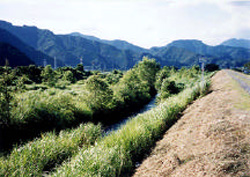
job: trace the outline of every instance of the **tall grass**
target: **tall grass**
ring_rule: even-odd
[[[53,127],[59,126],[61,127],[65,126],[71,122],[74,122],[75,117],[75,113],[79,111],[79,108],[76,103],[78,103],[74,99],[74,93],[67,91],[62,91],[58,89],[48,89],[44,91],[40,90],[36,91],[31,91],[17,95],[17,100],[16,107],[12,111],[13,118],[15,122],[22,124],[22,123],[26,124],[30,122],[39,122],[40,124],[43,122],[48,122],[51,124],[53,123]],[[85,103],[84,109],[82,106],[82,118],[88,118],[92,115]],[[55,126],[54,124],[59,124]]]
[[[12,145],[12,144],[17,142],[21,139],[25,141],[26,139],[30,139],[40,135],[41,132],[50,131],[54,129],[58,131],[67,128],[75,127],[83,122],[87,122],[91,120],[92,112],[87,106],[85,102],[78,101],[82,97],[80,96],[76,97],[74,94],[67,90],[52,89],[42,90],[30,91],[23,93],[16,94],[15,98],[15,102],[11,103],[14,105],[11,110],[11,119],[9,125],[2,128],[2,133],[9,136],[3,136],[4,148],[9,149]]]
[[[97,144],[95,147],[81,150],[78,155],[73,158],[70,162],[65,163],[54,172],[50,176],[97,176],[108,177],[126,175],[124,174],[133,170],[135,162],[146,152],[148,152],[149,149],[162,134],[162,133],[167,130],[176,119],[177,114],[181,111],[198,96],[204,93],[204,92],[208,87],[208,83],[206,80],[205,87],[201,87],[201,83],[191,88],[186,89],[177,95],[169,98],[155,108],[143,114],[141,114],[127,122],[123,127],[117,131],[112,133]]]
[[[36,139],[28,143],[23,146],[14,148],[10,155],[4,159],[5,158],[0,159],[0,176],[42,176],[45,172],[50,170],[58,164],[69,158],[75,154],[81,149],[85,149],[95,143],[97,139],[101,137],[102,131],[100,125],[96,125],[89,123],[90,124],[81,125],[76,129],[61,131],[57,136],[54,132],[43,134],[41,138]]]

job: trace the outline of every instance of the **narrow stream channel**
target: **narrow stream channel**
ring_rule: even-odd
[[[104,135],[108,135],[110,132],[118,130],[122,125],[126,124],[126,123],[131,117],[135,117],[139,114],[143,113],[155,107],[156,107],[156,103],[155,105],[157,97],[158,96],[160,95],[158,94],[154,96],[148,104],[147,104],[141,109],[135,113],[125,118],[117,123],[107,127],[104,131]]]

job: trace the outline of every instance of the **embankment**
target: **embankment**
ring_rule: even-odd
[[[227,71],[219,71],[212,79],[211,93],[204,97],[194,102],[189,108],[184,111],[184,114],[177,123],[166,132],[162,140],[158,141],[151,153],[136,170],[134,177],[150,176],[187,177],[211,176],[231,177],[250,176],[250,95],[241,88],[239,84],[229,75]]]

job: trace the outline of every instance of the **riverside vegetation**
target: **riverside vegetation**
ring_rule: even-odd
[[[207,79],[204,84],[198,83],[200,76],[199,67],[185,68],[177,70],[173,67],[165,67],[161,69],[159,64],[152,60],[145,57],[142,61],[126,72],[116,70],[106,73],[101,73],[97,71],[86,72],[81,64],[75,68],[65,67],[54,70],[49,66],[44,67],[29,66],[12,69],[6,66],[1,68],[1,91],[1,112],[0,116],[1,120],[2,140],[6,145],[5,150],[0,160],[0,176],[40,176],[44,175],[59,176],[118,176],[126,172],[130,173],[133,169],[134,165],[162,134],[176,119],[177,114],[183,110],[186,106],[207,89],[208,85]],[[157,92],[161,94],[157,101],[158,107],[139,115],[129,121],[117,131],[103,137],[101,124],[105,126],[118,121],[146,104]],[[14,144],[19,141],[19,145]]]

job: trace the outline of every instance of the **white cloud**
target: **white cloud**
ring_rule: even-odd
[[[35,25],[41,28],[46,28],[58,33],[68,33],[77,31],[84,34],[93,35],[101,38],[110,39],[123,39],[141,46],[147,47],[164,45],[167,43],[177,39],[188,39],[193,38],[200,39],[210,44],[217,44],[224,40],[233,37],[249,38],[249,34],[250,24],[248,23],[250,20],[249,1],[237,3],[227,0],[181,0],[177,1],[169,0],[69,0],[62,0],[58,1],[54,0],[0,0],[0,8],[1,18],[17,25]]]

